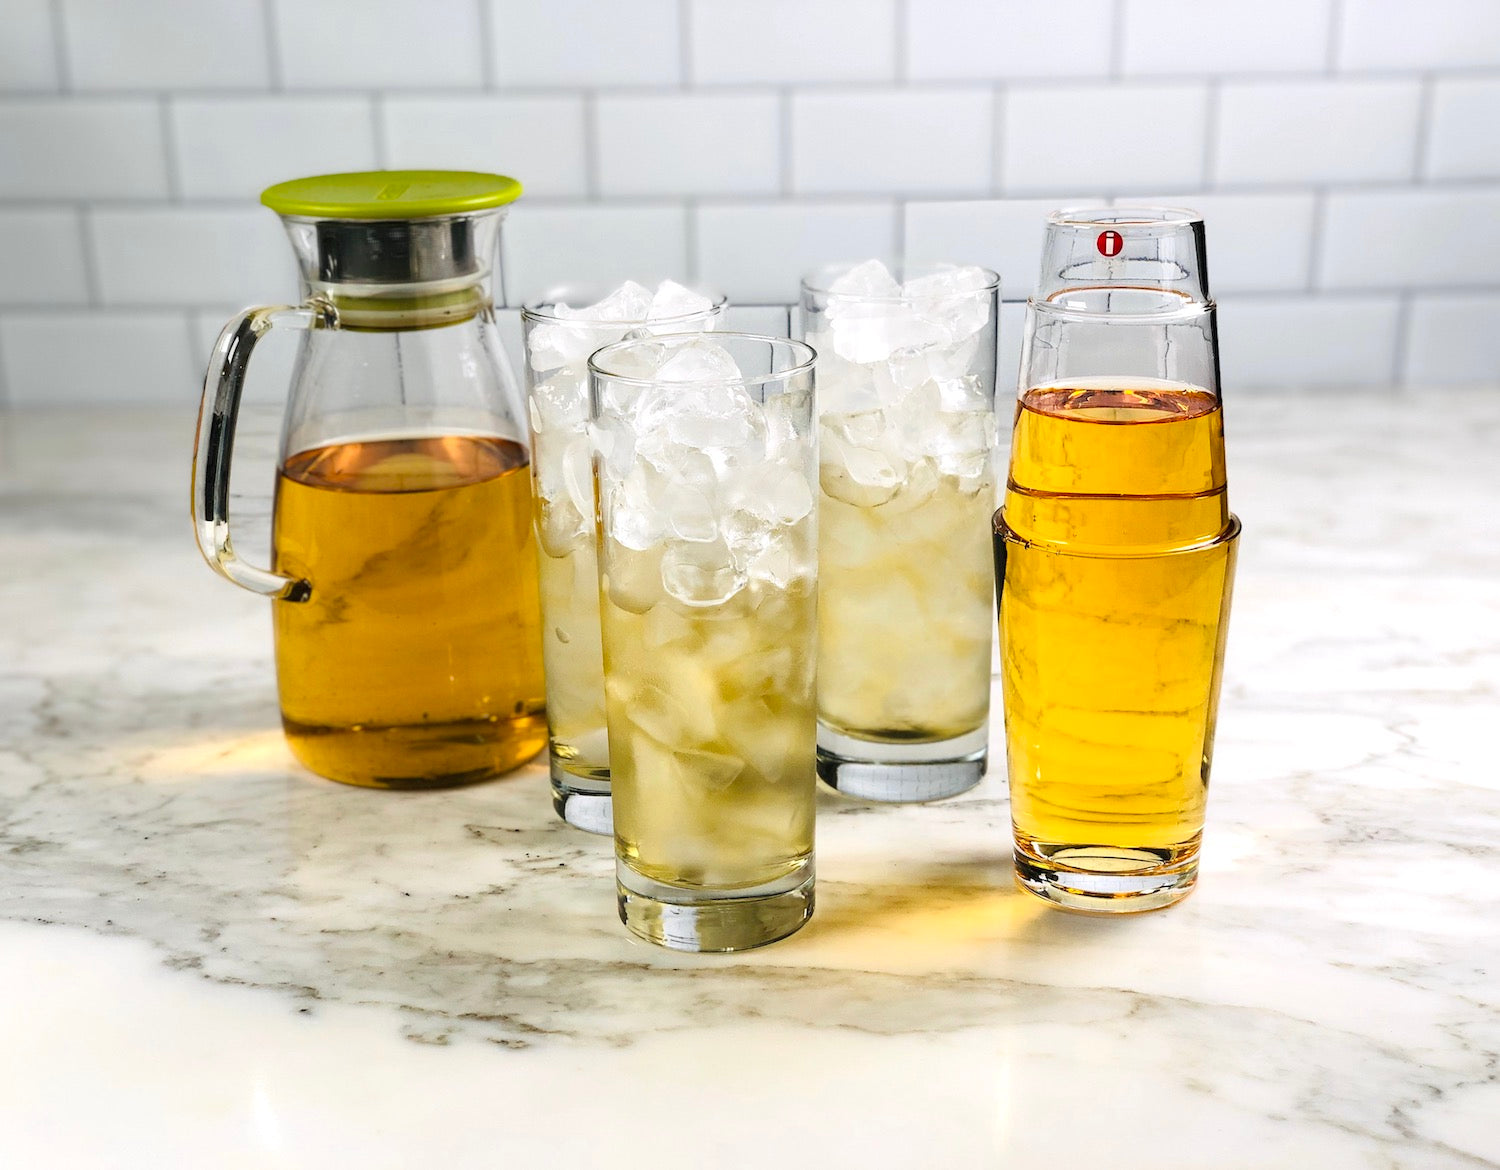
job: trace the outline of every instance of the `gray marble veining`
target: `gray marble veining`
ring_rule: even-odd
[[[1500,392],[1376,400],[1326,394],[1229,404],[1231,498],[1245,525],[1200,890],[1164,913],[1111,922],[1059,914],[1011,886],[1003,776],[941,806],[884,808],[820,796],[818,914],[799,936],[766,950],[728,959],[671,955],[632,941],[614,917],[610,844],[556,822],[540,765],[486,785],[435,794],[379,793],[323,782],[296,767],[279,737],[267,605],[217,579],[198,560],[185,512],[191,417],[89,412],[0,416],[0,921],[51,925],[19,934],[0,962],[21,979],[81,948],[108,964],[126,939],[152,958],[119,960],[128,988],[173,1000],[213,987],[215,1005],[247,987],[355,1052],[351,1031],[442,1049],[454,1069],[483,1041],[489,1060],[702,1059],[703,1037],[780,1036],[810,1068],[848,1052],[899,1081],[938,1051],[952,1075],[987,1078],[1006,1123],[974,1117],[961,1092],[924,1115],[956,1165],[982,1165],[1135,1135],[1153,1154],[1207,1157],[1209,1165],[1500,1166],[1500,773],[1492,744],[1500,707]],[[870,1165],[915,1165],[895,1146],[862,1159]],[[0,1137],[25,1153],[41,1122]],[[524,1098],[529,1073],[493,1065]],[[732,1082],[710,1068],[694,1091]],[[67,1009],[65,981],[46,1002]]]

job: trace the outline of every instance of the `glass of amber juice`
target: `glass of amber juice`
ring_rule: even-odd
[[[1184,898],[1196,882],[1239,524],[1228,510],[1213,304],[1167,288],[1100,286],[1064,289],[1030,302],[1005,503],[995,520],[1003,692],[1017,877],[1024,887],[1063,907],[1094,912],[1148,911]]]
[[[795,931],[812,915],[816,656],[816,447],[813,416],[813,350],[800,342],[735,333],[697,334],[624,341],[601,349],[589,362],[602,531],[599,552],[602,635],[620,916],[632,932],[660,945],[690,951],[736,951],[769,943]]]

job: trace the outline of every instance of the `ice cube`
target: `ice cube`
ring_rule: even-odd
[[[662,555],[661,580],[666,592],[683,605],[695,608],[721,605],[737,594],[746,583],[745,573],[735,562],[728,546],[721,537],[713,541],[700,543],[672,542]]]
[[[574,308],[563,304],[556,305],[553,312],[561,320],[584,322],[637,323],[645,320],[653,300],[652,291],[635,281],[626,281],[592,304]]]
[[[746,470],[734,485],[734,502],[769,524],[792,525],[806,517],[812,511],[813,499],[805,477],[800,468],[773,462],[766,462]]]
[[[712,299],[671,280],[663,280],[652,297],[646,316],[647,322],[655,322],[670,318],[677,318],[709,312],[715,306]]]
[[[577,513],[591,522],[595,511],[592,457],[591,444],[587,434],[580,434],[571,438],[562,454],[562,475],[569,499]]]
[[[877,259],[870,259],[852,267],[830,282],[828,289],[830,294],[854,297],[897,297],[901,295],[902,287],[883,262]]]
[[[661,545],[654,545],[642,550],[635,550],[614,541],[606,541],[603,567],[603,580],[605,592],[612,603],[628,612],[639,614],[645,613],[663,599],[661,573],[663,551]]]
[[[540,433],[558,431],[582,431],[586,426],[589,414],[588,394],[585,380],[570,372],[564,372],[534,385],[528,399],[533,432]]]
[[[711,792],[720,792],[728,788],[745,770],[745,761],[737,756],[689,748],[680,748],[673,751],[674,762],[678,765],[680,781],[686,785]]]
[[[637,551],[644,551],[659,543],[665,535],[664,501],[657,490],[656,478],[649,468],[638,461],[623,478],[608,486],[606,503],[608,519],[607,530],[612,539],[624,547]]]
[[[691,487],[675,487],[666,502],[666,520],[669,531],[681,540],[698,543],[704,543],[715,540],[718,535],[717,517],[712,502],[703,492]]]
[[[589,534],[589,527],[584,518],[567,499],[551,500],[544,497],[538,504],[538,536],[544,552],[548,557],[561,558],[583,545]]]
[[[985,270],[974,266],[955,266],[907,281],[903,286],[903,296],[924,320],[940,327],[945,343],[954,344],[979,332],[988,323],[990,299],[986,290],[990,280]]]
[[[742,381],[742,374],[729,351],[722,346],[709,341],[674,346],[666,359],[656,370],[654,377],[658,382],[719,384]]]

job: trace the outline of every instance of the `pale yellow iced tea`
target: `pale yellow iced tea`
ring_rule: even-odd
[[[534,541],[525,450],[519,444],[490,437],[444,436],[343,443],[298,453],[288,460],[278,479],[273,521],[275,570],[311,581],[311,597],[304,602],[277,601],[274,611],[278,680],[284,726],[293,751],[312,771],[336,780],[377,787],[423,787],[466,782],[503,772],[537,753],[546,741]]]
[[[638,873],[671,886],[715,890],[748,889],[787,876],[806,864],[813,850],[813,766],[816,732],[811,635],[815,623],[816,593],[811,576],[793,579],[785,589],[755,580],[724,604],[696,610],[664,597],[641,613],[620,606],[606,592],[602,607],[605,628],[607,699],[612,737],[614,824],[619,854]]]
[[[921,460],[891,498],[874,506],[860,507],[824,489],[819,498],[820,576],[818,702],[823,723],[852,738],[885,743],[935,743],[973,732],[987,721],[993,622],[993,567],[988,537],[995,493],[993,477],[941,475],[930,461]],[[838,467],[824,464],[823,475],[838,474]]]
[[[1098,869],[1172,863],[1195,855],[1204,815],[1235,544],[1225,491],[1222,417],[1216,396],[1195,388],[1134,388],[1052,387],[1027,392],[1017,410],[1010,479],[995,544],[1003,581],[1000,604],[1004,696],[1012,807],[1018,847],[1038,860]]]
[[[543,547],[540,558],[540,582],[545,624],[543,635],[544,657],[548,682],[548,714],[551,731],[550,746],[553,761],[570,774],[593,780],[609,780],[610,773],[603,685],[597,560],[592,540],[555,557]]]

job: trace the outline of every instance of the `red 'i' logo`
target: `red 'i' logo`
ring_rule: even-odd
[[[1123,239],[1119,231],[1107,230],[1099,234],[1096,241],[1096,245],[1100,254],[1108,258],[1116,256],[1123,250]]]

